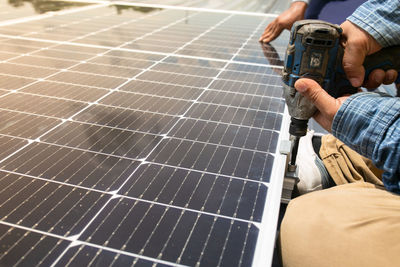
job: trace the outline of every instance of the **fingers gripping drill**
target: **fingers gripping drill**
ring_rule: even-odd
[[[294,23],[291,31],[290,40],[286,52],[283,73],[282,73],[284,85],[284,95],[291,119],[289,131],[292,141],[288,171],[295,171],[297,152],[300,138],[306,135],[308,121],[316,111],[315,106],[307,99],[297,92],[294,85],[298,78],[310,78],[316,80],[332,97],[338,97],[343,95],[356,93],[358,89],[351,86],[350,82],[346,78],[342,65],[343,52],[343,48],[340,44],[340,40],[342,29],[337,25],[318,20],[302,20]],[[382,49],[378,52],[366,57],[364,64],[367,78],[371,71],[378,68],[386,70],[391,69],[400,70],[400,46],[396,46]]]

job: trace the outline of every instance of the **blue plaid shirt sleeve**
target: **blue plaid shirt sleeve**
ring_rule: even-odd
[[[400,44],[400,0],[369,0],[357,8],[352,15],[346,19],[350,21],[366,31],[383,47],[398,45]]]
[[[375,165],[384,171],[383,178],[383,182],[387,190],[400,194],[400,98],[376,93],[359,93],[349,97],[342,105],[335,116],[332,126],[332,134],[356,151],[362,155],[372,160]]]

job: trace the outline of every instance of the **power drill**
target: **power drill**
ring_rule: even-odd
[[[296,168],[296,160],[299,142],[300,138],[306,135],[308,121],[316,111],[315,106],[295,90],[294,86],[295,82],[300,78],[310,78],[316,81],[332,96],[336,98],[345,94],[352,94],[357,92],[358,88],[352,87],[346,77],[342,66],[343,48],[340,44],[340,39],[342,31],[339,25],[333,24],[318,20],[302,20],[294,23],[291,31],[290,40],[286,52],[283,71],[284,95],[291,119],[289,132],[293,141],[291,148],[290,159],[288,170],[293,172]],[[369,56],[367,56],[363,64],[366,70],[366,78],[372,70],[379,68],[384,70],[393,69],[400,70],[400,46],[385,48]]]

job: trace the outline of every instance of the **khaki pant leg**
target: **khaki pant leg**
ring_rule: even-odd
[[[379,267],[400,266],[400,196],[377,187],[369,183],[358,182],[338,186],[328,189],[307,194],[292,200],[289,204],[281,226],[280,240],[283,264],[284,266],[319,267],[329,266],[352,267],[366,267],[370,266]]]
[[[378,185],[383,186],[381,179],[383,171],[375,167],[370,160],[360,155],[332,135],[326,135],[322,137],[321,142],[320,155],[327,170],[334,181],[337,185],[360,181],[363,181]]]

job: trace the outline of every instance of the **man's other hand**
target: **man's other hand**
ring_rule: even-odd
[[[304,2],[299,1],[297,2],[293,2],[287,10],[286,10],[270,23],[268,24],[259,40],[259,41],[264,43],[268,43],[272,41],[278,37],[284,29],[290,30],[294,22],[298,21],[303,19],[306,9],[308,5]]]

